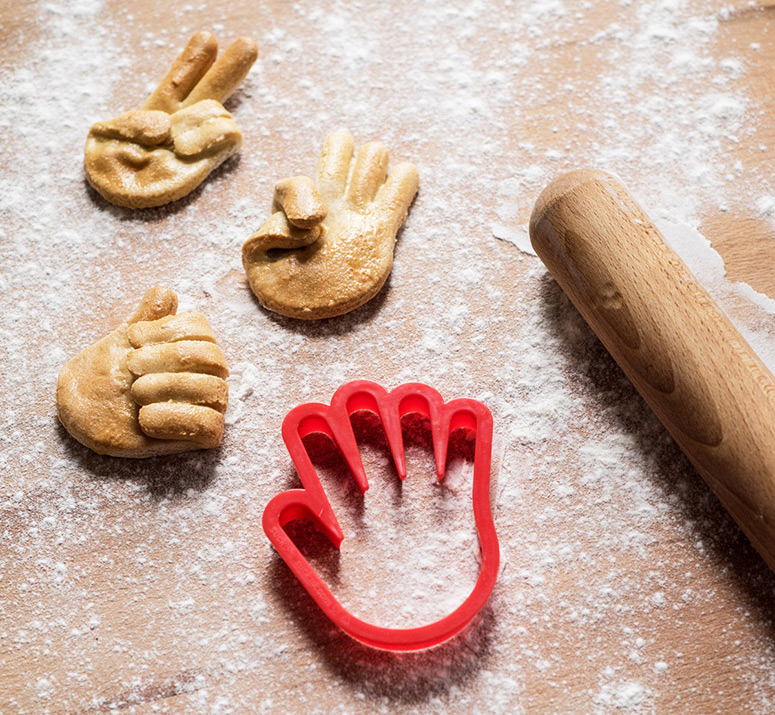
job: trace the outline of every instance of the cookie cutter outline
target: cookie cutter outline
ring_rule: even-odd
[[[302,488],[285,491],[273,497],[264,509],[262,523],[266,535],[293,573],[329,619],[351,637],[371,647],[393,651],[408,651],[428,648],[448,640],[466,627],[489,599],[498,575],[499,546],[490,504],[491,455],[493,423],[489,409],[477,400],[461,398],[446,403],[435,389],[420,383],[405,383],[389,392],[375,382],[356,380],[343,385],[333,395],[329,406],[321,403],[305,403],[290,410],[282,425],[283,439],[302,483]],[[472,494],[474,515],[481,553],[480,572],[473,590],[455,610],[433,623],[411,628],[390,628],[373,625],[356,617],[343,607],[284,530],[285,524],[298,519],[311,521],[338,549],[344,536],[302,440],[308,434],[319,432],[329,435],[342,454],[361,493],[368,489],[368,483],[349,416],[360,409],[374,412],[381,420],[398,476],[402,481],[407,475],[401,421],[405,414],[419,413],[430,420],[436,471],[439,481],[444,479],[449,435],[461,426],[475,431],[475,446]]]

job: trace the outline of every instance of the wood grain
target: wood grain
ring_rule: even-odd
[[[555,173],[577,168],[578,154],[606,144],[611,132],[595,119],[599,94],[584,90],[596,76],[617,71],[609,55],[620,31],[639,27],[649,9],[682,7],[692,18],[705,19],[729,8],[730,0],[557,2],[418,4],[410,14],[399,3],[167,2],[105,0],[86,18],[96,32],[62,36],[88,53],[106,42],[111,59],[88,86],[98,91],[50,156],[62,179],[45,185],[29,160],[27,213],[58,196],[73,208],[60,221],[85,230],[95,249],[80,248],[84,261],[55,284],[73,310],[48,314],[40,287],[59,273],[68,248],[56,231],[30,237],[25,255],[2,278],[22,275],[27,292],[3,297],[26,305],[34,330],[11,332],[0,347],[19,346],[27,372],[11,358],[0,403],[8,448],[0,494],[0,709],[6,712],[499,712],[602,712],[719,713],[770,712],[775,701],[773,575],[537,259],[491,237],[498,185],[538,160]],[[295,478],[279,434],[286,407],[329,396],[346,375],[397,385],[408,346],[428,354],[422,369],[444,366],[444,396],[470,396],[472,391],[513,398],[514,411],[498,413],[493,498],[505,565],[483,623],[464,638],[428,652],[394,657],[368,651],[335,630],[268,545],[258,526],[264,504]],[[218,450],[203,457],[132,465],[92,454],[57,427],[51,391],[61,361],[115,326],[133,292],[151,281],[172,282],[208,317],[231,364],[252,360],[262,379]],[[239,245],[265,220],[276,179],[313,170],[320,140],[335,127],[389,143],[392,158],[418,161],[423,185],[397,246],[395,273],[385,289],[349,323],[335,320],[302,328],[273,318],[252,301],[239,260]],[[245,134],[243,150],[182,204],[121,219],[82,184],[82,144],[91,122],[113,116],[147,95],[192,31],[212,29],[225,44],[243,34],[261,44],[261,60],[229,105]],[[727,148],[719,173],[732,172],[728,211],[700,180],[682,186],[701,208],[702,230],[724,258],[729,275],[775,297],[773,222],[755,207],[771,169],[775,107],[771,68],[775,58],[774,3],[737,0],[701,51],[717,66],[726,57],[743,57],[743,74],[734,85],[758,129]],[[69,9],[13,0],[4,3],[5,65],[21,79],[40,68]],[[539,392],[527,367],[544,356],[543,339],[565,355],[561,392],[576,409],[542,444],[525,444],[509,432],[526,406],[528,392]],[[640,196],[653,198],[654,175],[636,162],[651,147],[634,126],[632,144],[615,169]],[[565,26],[553,14],[534,26],[545,35],[531,44],[498,21],[544,4],[565,8]],[[620,440],[631,463],[589,466],[568,443],[572,430],[585,446]],[[452,334],[422,333],[441,296],[462,309]],[[519,187],[520,227],[549,177]],[[26,137],[9,126],[0,138],[10,168]],[[25,217],[4,213],[4,243],[25,230]],[[78,94],[82,77],[62,62],[54,68]],[[461,349],[435,353],[425,338],[449,337]],[[461,120],[447,140],[436,127],[450,112]],[[513,350],[515,335],[539,334],[523,353]],[[463,254],[479,282],[455,273]],[[388,570],[367,584],[377,590],[396,576]],[[209,261],[218,269],[203,283],[197,265]],[[666,90],[651,83],[631,106]],[[674,88],[690,85],[693,78],[677,69]],[[341,353],[330,365],[320,364],[330,345]],[[564,156],[550,162],[539,159],[558,147]],[[521,47],[533,48],[524,64],[516,64]],[[467,353],[475,337],[482,348],[473,360]],[[41,100],[23,92],[25,109]],[[503,499],[508,485],[520,498]]]
[[[775,569],[775,411],[775,378],[662,237],[657,229],[618,181],[602,171],[580,170],[555,179],[538,198],[530,223],[530,236],[534,248],[573,303],[770,566]]]
[[[730,158],[738,159],[744,168],[744,176],[738,183],[736,197],[725,207],[707,202],[703,212],[701,230],[724,259],[727,274],[730,279],[749,283],[755,289],[775,299],[775,272],[771,268],[775,263],[775,244],[771,217],[762,217],[756,209],[753,177],[761,173],[769,174],[772,161],[771,147],[775,146],[775,81],[771,70],[775,57],[775,34],[772,30],[775,13],[775,3],[768,1],[749,5],[738,5],[719,23],[714,54],[719,57],[730,56],[751,45],[758,47],[749,60],[745,75],[745,85],[752,100],[749,112],[761,116],[754,137],[746,137],[736,145]]]

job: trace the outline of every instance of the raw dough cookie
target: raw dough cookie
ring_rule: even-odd
[[[335,132],[326,138],[319,161],[316,184],[306,177],[296,177],[279,182],[276,186],[273,204],[273,214],[243,246],[242,257],[251,288],[265,308],[293,318],[318,319],[344,314],[367,302],[379,292],[391,271],[396,237],[418,188],[417,168],[411,163],[399,163],[387,176],[388,150],[381,144],[374,142],[363,145],[354,158],[354,140],[347,132]]]
[[[238,38],[215,63],[218,42],[209,32],[194,34],[158,87],[139,110],[130,111],[111,120],[94,124],[87,138],[84,167],[88,181],[105,199],[117,205],[132,208],[156,207],[174,201],[190,193],[217,167],[240,148],[242,137],[239,128],[222,104],[240,85],[258,56],[257,43],[247,38]]]
[[[218,446],[221,440],[228,397],[228,386],[224,379],[228,374],[225,358],[218,346],[206,318],[200,313],[177,313],[177,298],[174,292],[162,287],[154,287],[146,293],[135,313],[111,333],[69,360],[62,369],[58,379],[56,399],[60,421],[72,436],[97,453],[125,457],[147,457]]]

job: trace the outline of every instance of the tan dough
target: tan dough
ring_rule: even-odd
[[[306,177],[287,179],[277,184],[273,201],[273,214],[243,246],[242,258],[251,288],[265,308],[293,318],[318,319],[344,314],[367,302],[381,290],[392,268],[395,239],[418,188],[417,168],[411,163],[400,163],[388,174],[388,150],[375,141],[362,146],[354,158],[354,140],[347,132],[334,132],[326,138],[321,154],[315,183]]]
[[[92,126],[86,142],[84,166],[87,179],[92,187],[111,203],[128,208],[142,208],[160,206],[181,198],[196,188],[216,168],[239,149],[243,137],[239,128],[222,104],[240,85],[258,56],[257,43],[247,38],[238,38],[216,62],[217,40],[205,31],[194,34],[158,87],[139,110],[133,110],[106,122],[98,122]]]
[[[123,457],[149,457],[217,446],[221,441],[228,398],[227,369],[224,355],[218,347],[206,318],[200,313],[177,313],[177,296],[169,289],[157,286],[146,293],[135,313],[108,335],[82,351],[63,366],[57,382],[56,401],[60,422],[74,438],[97,453]]]

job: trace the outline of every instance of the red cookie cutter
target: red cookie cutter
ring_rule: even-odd
[[[361,380],[345,384],[336,391],[329,405],[308,402],[293,409],[283,421],[282,435],[304,488],[286,491],[274,497],[263,511],[263,527],[268,538],[301,583],[327,616],[350,636],[369,646],[394,651],[418,650],[439,644],[461,631],[487,602],[497,578],[499,562],[499,547],[489,502],[492,435],[492,415],[484,404],[472,399],[457,399],[445,404],[437,391],[423,384],[413,383],[401,385],[389,393],[377,383]],[[308,434],[321,432],[331,437],[343,456],[361,493],[367,492],[368,484],[349,416],[360,409],[376,413],[381,419],[398,476],[405,480],[406,470],[401,419],[406,414],[419,413],[430,420],[437,476],[440,481],[444,478],[449,434],[459,428],[467,428],[475,432],[473,491],[474,516],[481,549],[481,569],[474,589],[462,604],[447,616],[433,623],[416,628],[398,629],[375,626],[355,617],[340,604],[285,531],[284,526],[292,520],[310,520],[338,549],[343,539],[343,534],[302,440]]]

